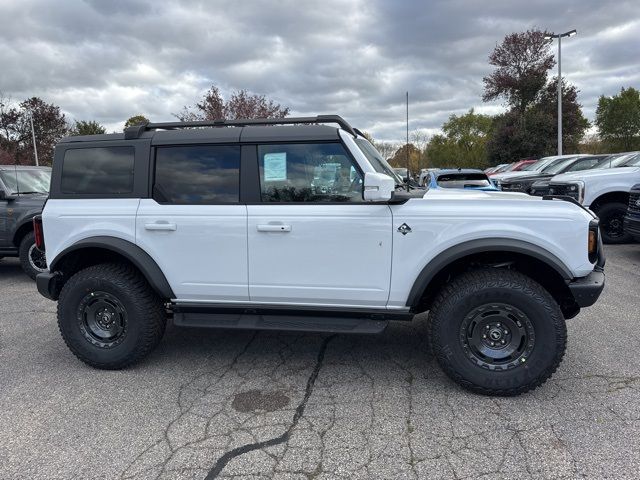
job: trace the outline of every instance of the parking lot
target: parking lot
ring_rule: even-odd
[[[258,478],[522,478],[640,478],[640,245],[607,246],[607,286],[599,302],[568,322],[569,344],[565,360],[552,379],[536,391],[516,398],[489,398],[466,393],[445,377],[428,351],[424,316],[409,324],[395,323],[381,336],[325,335],[180,329],[169,327],[159,348],[141,364],[126,371],[96,371],[76,360],[65,346],[56,328],[55,304],[39,296],[14,259],[0,261],[0,478]]]

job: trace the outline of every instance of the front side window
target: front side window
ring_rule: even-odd
[[[63,161],[61,187],[62,192],[68,194],[103,194],[107,195],[124,194],[129,194],[133,192],[134,178],[134,160],[135,152],[134,147],[105,147],[70,149],[65,152]]]
[[[263,202],[363,202],[363,179],[362,174],[340,143],[319,143],[317,144],[297,144],[259,145],[258,149],[260,176],[261,198]]]
[[[155,180],[153,194],[155,200],[161,203],[184,204],[201,204],[234,203],[239,201],[240,146],[235,145],[197,145],[193,146],[182,146],[160,147],[156,151]]]

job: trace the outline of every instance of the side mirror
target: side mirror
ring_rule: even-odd
[[[0,200],[12,201],[16,199],[17,197],[17,195],[7,195],[5,191],[1,189],[0,190]]]
[[[366,172],[364,179],[364,201],[386,201],[390,200],[395,189],[395,180],[386,174],[374,172]]]

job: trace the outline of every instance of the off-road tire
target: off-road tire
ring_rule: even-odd
[[[444,286],[435,299],[429,314],[430,324],[430,335],[434,354],[445,373],[464,388],[483,395],[514,396],[534,389],[543,384],[555,372],[562,360],[566,349],[567,335],[564,317],[557,303],[543,287],[528,277],[518,272],[501,269],[484,269],[463,273]],[[492,303],[514,307],[528,318],[534,333],[532,349],[524,360],[520,359],[516,366],[499,370],[493,370],[479,365],[475,359],[470,358],[469,349],[462,329],[472,312]]]
[[[75,356],[90,366],[101,369],[121,369],[138,362],[150,353],[158,344],[163,336],[166,324],[166,314],[162,299],[153,291],[144,277],[130,265],[117,263],[106,263],[88,267],[78,272],[69,279],[61,290],[58,302],[58,326],[64,341]],[[86,317],[82,306],[87,298],[97,294],[107,295],[121,303],[126,316],[126,327],[121,339],[110,347],[101,346],[87,339],[87,328],[82,319]]]
[[[598,207],[595,211],[600,220],[600,227],[603,243],[608,244],[619,244],[630,243],[633,241],[633,237],[628,233],[624,231],[624,217],[627,211],[627,205],[620,202],[611,202]],[[617,217],[616,219],[620,224],[620,229],[622,229],[622,234],[613,235],[608,229],[609,223],[612,219],[612,217]]]
[[[29,256],[32,247],[36,248],[35,247],[35,234],[32,232],[28,232],[23,238],[20,243],[19,248],[19,259],[23,270],[30,278],[35,279],[36,275],[40,273],[45,270],[39,270],[35,268],[31,261]]]

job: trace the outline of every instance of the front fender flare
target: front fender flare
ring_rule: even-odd
[[[83,239],[66,248],[57,255],[49,264],[49,269],[51,273],[55,272],[57,267],[62,259],[68,254],[75,251],[87,248],[101,248],[118,254],[122,256],[132,263],[143,275],[156,293],[165,299],[173,299],[175,296],[163,272],[154,260],[140,247],[126,240],[115,237],[105,236],[95,236]]]
[[[544,262],[552,268],[568,282],[574,278],[571,271],[559,258],[542,247],[522,240],[510,239],[498,239],[488,238],[468,241],[451,247],[438,254],[424,267],[416,279],[410,291],[406,304],[409,307],[413,308],[417,306],[423,293],[435,275],[452,262],[466,256],[477,253],[497,251],[524,254]]]

